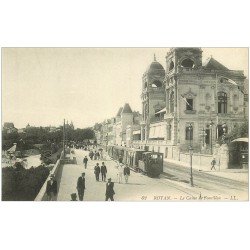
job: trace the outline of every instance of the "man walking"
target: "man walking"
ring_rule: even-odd
[[[114,189],[114,184],[115,183],[111,182],[111,177],[110,179],[109,177],[108,182],[106,185],[106,190],[105,197],[106,195],[105,201],[109,201],[107,200],[111,199],[109,200],[114,201],[113,195],[115,194]]]
[[[86,155],[83,160],[84,166],[86,170],[87,166],[88,159]]]
[[[126,165],[124,168],[124,174],[125,182],[128,183],[128,179],[130,175],[130,168]]]
[[[99,163],[97,163],[94,169],[95,177],[96,177],[96,181],[99,181],[100,169]]]
[[[118,182],[121,183],[122,183],[123,170],[122,163],[118,163],[118,174],[117,172],[118,178]]]
[[[85,173],[81,173],[83,174],[78,178],[77,185],[77,189],[80,202],[81,201],[83,201],[84,194],[85,188]]]
[[[211,167],[212,165],[211,169],[212,171],[212,169],[217,170],[215,169],[216,161],[214,157],[211,163]]]
[[[105,183],[106,179],[107,169],[104,163],[105,162],[102,162],[101,171],[102,181],[104,181]]]
[[[54,174],[52,174],[50,175],[50,179],[51,180],[47,181],[46,192],[48,199],[48,201],[54,201],[56,200],[57,190],[57,182],[54,177],[55,177]]]

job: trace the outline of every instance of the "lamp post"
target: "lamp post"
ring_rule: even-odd
[[[204,127],[202,130],[202,133],[200,134],[202,137],[202,147],[200,148],[204,149],[205,145],[205,138],[207,134],[206,135],[206,131]]]
[[[189,145],[190,161],[190,183],[192,187],[194,186],[193,182],[193,178],[192,163],[192,157],[193,151],[192,142],[192,138],[193,128],[191,123],[190,123],[188,128],[189,130]]]
[[[226,142],[226,135],[227,125],[224,123],[222,126],[223,133],[222,138],[222,143],[225,144]]]
[[[211,156],[213,153],[212,139],[212,127],[214,124],[212,120],[211,120],[209,125],[210,129],[210,146]]]
[[[108,132],[106,135],[106,151],[107,153],[108,140]]]
[[[65,160],[65,120],[64,118],[63,129],[63,156]]]

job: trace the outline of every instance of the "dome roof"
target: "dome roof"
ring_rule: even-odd
[[[151,63],[149,67],[149,70],[164,70],[163,66],[159,63],[159,62],[155,61]]]
[[[149,74],[159,73],[160,72],[164,74],[165,76],[165,71],[163,67],[160,63],[156,61],[156,58],[154,54],[154,60],[150,65],[147,71]]]

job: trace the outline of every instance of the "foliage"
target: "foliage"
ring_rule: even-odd
[[[2,150],[6,150],[13,146],[13,143],[17,143],[17,150],[21,151],[31,149],[37,146],[33,145],[42,144],[44,149],[51,149],[52,153],[56,152],[62,143],[63,135],[62,131],[62,127],[56,131],[50,132],[49,128],[39,127],[30,127],[25,130],[25,133],[18,134],[17,132],[9,133],[3,131],[2,136]],[[66,134],[66,139],[69,141],[82,141],[88,139],[93,139],[95,135],[93,130],[91,128],[79,129],[74,129],[69,127],[65,130]]]
[[[15,167],[10,167],[2,168],[2,200],[7,201],[33,201],[39,192],[41,188],[46,180],[49,174],[49,169],[43,166],[39,166],[36,168],[24,169],[20,163],[17,163]]]
[[[231,132],[226,135],[226,138],[229,142],[235,139],[243,137],[248,137],[248,121],[245,121],[244,123],[239,126],[235,127]]]

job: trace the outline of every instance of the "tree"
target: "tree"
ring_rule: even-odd
[[[226,135],[226,139],[230,142],[235,139],[243,137],[248,137],[248,121],[245,121],[244,123],[239,126],[235,127],[231,132]]]

